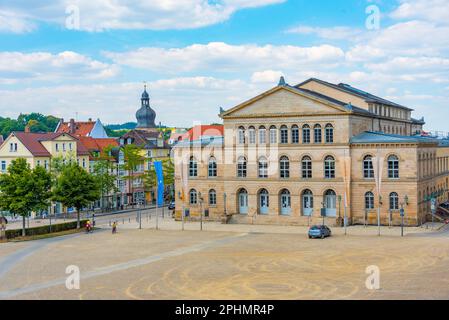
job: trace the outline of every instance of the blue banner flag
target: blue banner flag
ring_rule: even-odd
[[[160,161],[156,161],[152,164],[154,164],[154,168],[156,173],[157,183],[157,205],[161,207],[164,203],[164,190],[163,171],[162,162]]]

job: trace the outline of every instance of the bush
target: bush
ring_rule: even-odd
[[[51,224],[51,233],[50,231],[50,227],[49,225],[27,228],[26,231],[26,236],[31,236],[40,235],[58,232],[75,229],[77,225],[77,221],[71,221],[73,222],[68,222],[56,224]],[[6,239],[11,239],[22,236],[22,229],[17,229],[13,230],[6,230]],[[84,228],[88,220],[81,220],[80,222],[81,228]]]

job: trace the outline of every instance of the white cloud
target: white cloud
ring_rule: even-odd
[[[24,33],[33,31],[37,26],[32,22],[23,17],[19,16],[13,12],[9,12],[5,10],[0,10],[0,32]]]
[[[73,118],[77,112],[79,120],[99,117],[104,123],[121,123],[129,121],[136,121],[135,113],[140,106],[140,96],[143,90],[142,83],[130,82],[129,83],[87,84],[50,86],[12,90],[0,90],[0,109],[2,116],[16,117],[20,113],[38,112],[66,118]],[[219,121],[218,115],[220,106],[227,109],[268,89],[267,87],[256,85],[236,79],[227,80],[210,77],[186,77],[182,78],[162,79],[148,83],[151,100],[151,105],[157,112],[156,120],[168,125],[189,126],[196,120],[206,124]],[[16,106],[20,95],[20,110],[10,106]]]
[[[318,65],[322,67],[331,66],[338,62],[342,62],[344,58],[344,51],[337,47],[328,45],[323,45],[311,47],[303,47],[287,45],[281,46],[268,45],[262,46],[248,44],[244,45],[232,45],[220,42],[212,42],[207,44],[195,44],[182,48],[174,48],[168,49],[153,47],[141,48],[135,51],[121,52],[104,52],[105,56],[112,59],[115,63],[148,70],[174,73],[196,71],[215,71],[226,72],[250,70],[256,71],[266,67],[295,69],[303,66]]]
[[[198,28],[226,21],[232,14],[241,9],[258,7],[285,2],[285,0],[218,0],[214,1],[200,0],[160,0],[156,1],[126,0],[111,1],[107,0],[79,0],[72,2],[64,0],[42,0],[38,2],[17,1],[0,4],[0,11],[10,11],[14,16],[8,20],[5,24],[24,24],[28,21],[40,21],[54,23],[64,26],[67,18],[71,13],[66,14],[66,8],[71,5],[75,5],[79,10],[79,25],[81,30],[90,31],[101,31],[111,29],[153,29],[153,30]]]
[[[25,80],[56,81],[60,81],[66,79],[103,79],[115,76],[119,70],[118,66],[105,63],[69,50],[55,54],[44,52],[25,53],[17,52],[0,52],[0,77],[3,84],[14,83]]]
[[[309,35],[316,35],[321,38],[325,39],[340,40],[347,40],[354,41],[366,31],[360,29],[343,26],[329,27],[331,28],[314,27],[301,25],[287,30],[288,33],[302,34]]]
[[[269,83],[273,85],[278,81],[283,74],[281,71],[267,70],[264,71],[254,72],[251,77],[251,82],[256,83]]]
[[[389,15],[395,19],[420,19],[428,21],[436,22],[444,24],[449,24],[449,11],[448,4],[447,0],[401,0],[401,5]]]

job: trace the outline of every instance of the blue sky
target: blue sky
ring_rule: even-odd
[[[291,85],[312,77],[337,83],[345,82],[415,109],[414,117],[425,117],[428,129],[448,131],[445,118],[449,116],[449,7],[448,0],[356,0],[352,1],[258,0],[160,0],[144,4],[137,0],[117,1],[60,0],[39,2],[18,0],[0,4],[0,115],[16,117],[18,113],[39,112],[69,118],[77,114],[79,119],[99,118],[106,123],[134,121],[144,80],[148,82],[152,105],[157,112],[157,120],[169,125],[190,126],[195,122],[209,123],[219,121],[217,114],[220,107],[229,108],[276,85],[278,77],[283,74]],[[372,29],[365,24],[372,11],[365,12],[371,5],[379,10],[379,28]]]

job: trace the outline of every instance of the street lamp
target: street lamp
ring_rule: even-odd
[[[200,204],[200,229],[202,232],[203,226],[203,204],[204,198],[202,196],[201,192],[199,192],[198,195],[199,200]]]
[[[341,226],[341,204],[342,196],[340,195],[338,195],[339,208],[338,212],[339,212],[338,218],[338,222]]]
[[[401,237],[403,237],[404,233],[403,234],[404,224],[404,216],[405,214],[404,203],[406,207],[408,204],[408,197],[406,194],[404,197],[404,201],[405,202],[401,203],[400,216],[401,214]]]

